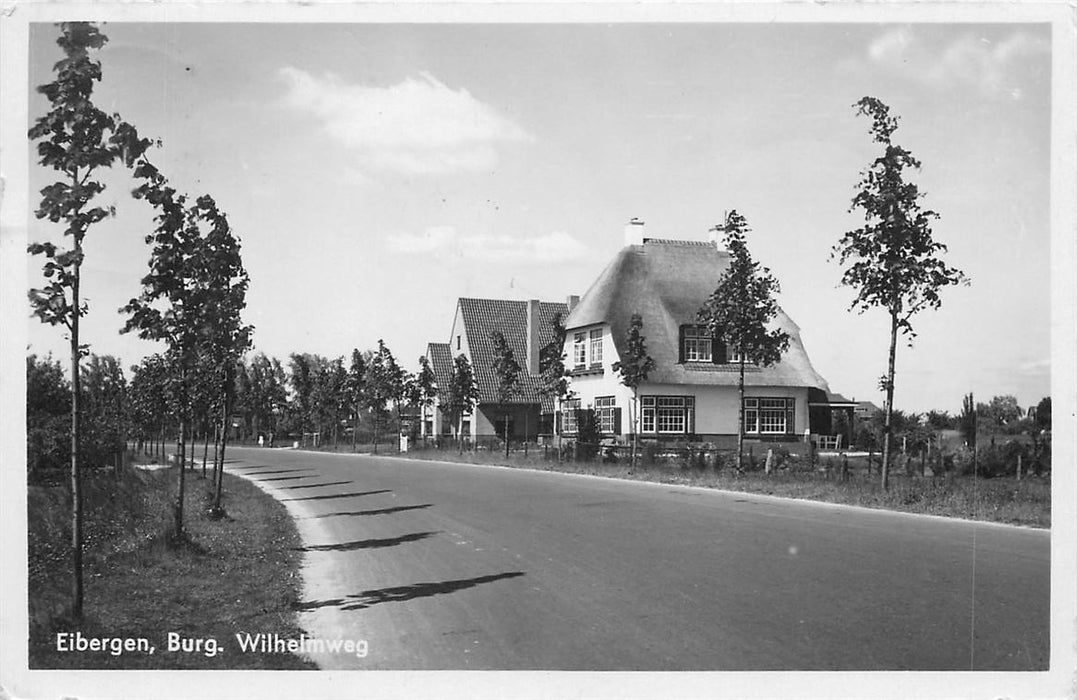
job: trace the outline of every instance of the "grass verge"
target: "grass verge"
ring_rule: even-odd
[[[209,480],[198,479],[199,472],[188,472],[186,510],[187,544],[175,545],[167,536],[177,473],[175,467],[155,471],[134,470],[90,476],[84,480],[85,579],[85,616],[79,625],[70,621],[69,492],[65,486],[30,486],[28,495],[29,573],[29,667],[37,669],[313,669],[315,664],[292,654],[242,652],[235,635],[264,633],[290,639],[300,636],[293,606],[300,594],[298,532],[284,507],[248,481],[224,474],[222,501],[227,516],[216,520],[207,513]],[[154,653],[133,650],[114,655],[111,650],[59,651],[57,633],[79,633],[86,639],[147,639]],[[203,640],[200,649],[188,652],[168,650],[169,632],[189,640]]]
[[[503,453],[480,451],[459,453],[454,450],[418,450],[402,455],[412,458],[484,464],[685,485],[820,501],[913,513],[954,517],[1044,528],[1051,528],[1051,485],[1049,477],[983,479],[949,474],[933,477],[910,476],[892,472],[889,491],[882,490],[878,476],[854,470],[844,482],[834,473],[796,469],[779,469],[768,475],[762,472],[687,468],[676,463],[639,464],[634,470],[624,463],[578,462],[546,459],[541,450],[535,450],[527,457],[515,452],[507,459]]]

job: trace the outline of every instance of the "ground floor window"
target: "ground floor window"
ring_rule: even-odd
[[[604,434],[614,434],[620,431],[617,424],[616,413],[615,397],[610,396],[608,397],[597,397],[594,403],[597,423],[600,432]]]
[[[790,434],[794,433],[795,399],[791,398],[761,398],[745,398],[744,403],[744,429],[746,434],[765,435]]]
[[[674,434],[691,434],[694,430],[694,396],[641,396],[640,400],[641,414],[641,433]]]
[[[576,434],[578,430],[577,412],[580,408],[580,399],[572,399],[562,402],[561,421],[561,434]]]

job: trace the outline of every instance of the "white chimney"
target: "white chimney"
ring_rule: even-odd
[[[634,217],[626,224],[624,234],[624,243],[626,246],[631,245],[643,245],[644,221]]]
[[[566,305],[569,313],[571,313],[579,302],[581,297],[578,295],[568,295],[566,302]],[[568,320],[566,316],[566,319],[562,319],[562,321]]]
[[[539,374],[540,315],[539,310],[540,301],[536,299],[527,301],[526,320],[526,372],[532,375]]]

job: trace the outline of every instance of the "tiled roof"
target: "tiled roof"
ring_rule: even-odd
[[[431,365],[439,391],[439,396],[443,396],[447,390],[451,381],[452,367],[453,362],[449,343],[428,343],[427,356]]]
[[[493,368],[494,352],[491,334],[495,331],[501,331],[521,368],[519,386],[520,390],[510,403],[542,403],[544,411],[552,410],[552,403],[539,395],[540,377],[527,373],[527,301],[465,298],[459,298],[459,306],[468,342],[470,359],[479,389],[480,403],[497,403],[497,378]],[[556,314],[561,313],[563,320],[568,314],[567,304],[554,302],[539,302],[539,333],[538,348],[544,347],[553,337],[553,320]]]
[[[739,372],[698,371],[690,365],[679,363],[680,325],[697,323],[697,313],[717,285],[719,277],[729,264],[729,254],[711,243],[647,238],[642,245],[629,245],[621,250],[583,297],[565,323],[568,329],[603,323],[609,323],[618,355],[623,355],[626,336],[632,314],[639,313],[644,321],[642,330],[648,353],[656,362],[656,369],[649,377],[649,382],[676,384],[736,385]],[[746,373],[745,382],[747,386],[795,386],[828,389],[827,383],[813,368],[804,349],[797,325],[780,309],[774,324],[790,334],[790,346],[781,361],[769,367]]]

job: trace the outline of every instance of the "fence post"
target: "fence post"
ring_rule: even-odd
[[[844,451],[842,454],[841,481],[845,482],[848,478],[848,456]]]
[[[1016,474],[1016,478],[1019,482],[1022,477],[1022,455],[1018,452],[1017,459]]]
[[[768,448],[766,458],[765,465],[764,469],[766,474],[770,474],[772,470],[773,466],[773,462],[774,458],[772,449]]]

